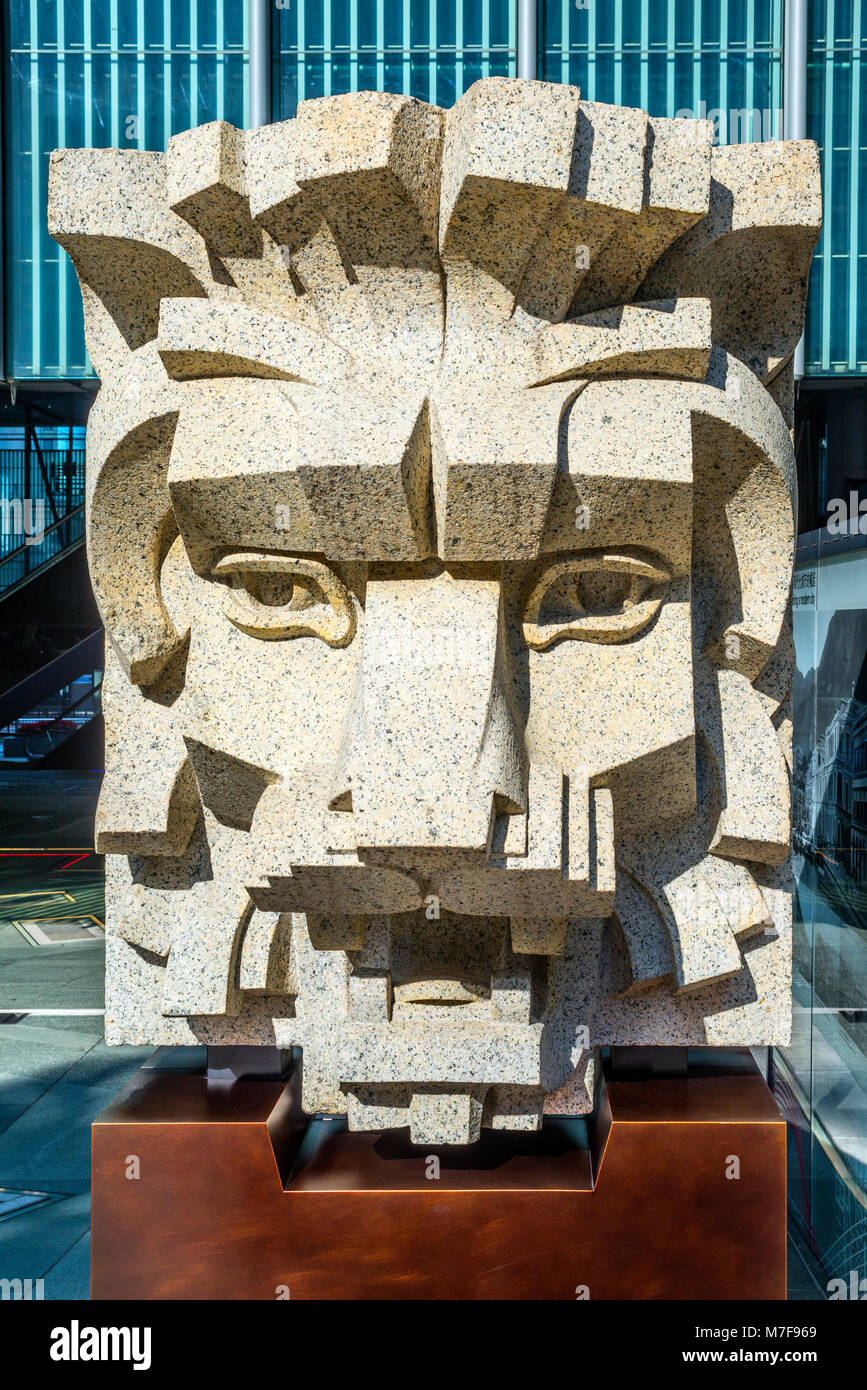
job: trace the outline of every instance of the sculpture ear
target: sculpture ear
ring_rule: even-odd
[[[732,145],[713,149],[709,213],[678,239],[649,273],[636,297],[644,300],[680,296],[706,295],[712,302],[713,342],[744,362],[768,386],[792,354],[801,335],[811,257],[821,229],[821,193],[818,148],[810,141]]]
[[[82,290],[87,348],[97,374],[103,377],[127,362],[130,353],[156,337],[162,297],[205,297],[211,280],[206,246],[200,236],[166,204],[165,158],[160,152],[74,149],[54,151],[50,157],[48,217],[49,232],[73,260]]]

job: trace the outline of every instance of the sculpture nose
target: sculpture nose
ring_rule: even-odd
[[[375,580],[368,582],[361,658],[353,705],[345,729],[331,806],[353,811],[357,849],[485,850],[489,846],[494,808],[517,812],[526,808],[523,746],[508,697],[506,640],[499,580],[456,577],[445,571],[435,578]]]

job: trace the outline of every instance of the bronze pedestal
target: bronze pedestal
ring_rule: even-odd
[[[786,1289],[785,1124],[763,1079],[743,1058],[734,1074],[606,1081],[586,1145],[577,1144],[551,1121],[539,1136],[495,1135],[472,1151],[412,1149],[402,1132],[350,1134],[339,1120],[310,1122],[299,1112],[294,1083],[247,1080],[215,1085],[204,1077],[142,1071],[93,1124],[92,1296],[96,1299],[735,1299],[782,1299]]]

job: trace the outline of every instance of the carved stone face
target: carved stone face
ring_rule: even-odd
[[[174,138],[167,157],[81,150],[53,156],[52,230],[80,270],[93,360],[104,381],[89,433],[91,569],[112,645],[106,670],[107,774],[97,822],[98,846],[109,854],[107,1035],[111,1041],[276,1043],[304,1047],[304,1106],[348,1113],[353,1128],[410,1124],[415,1142],[462,1142],[490,1127],[535,1128],[542,1112],[588,1108],[593,1046],[613,1042],[769,1044],[788,1030],[788,789],[785,744],[793,468],[785,386],[818,219],[816,154],[809,144],[710,150],[710,127],[580,102],[576,89],[489,78],[446,113],[406,98],[367,93],[301,104],[298,119],[246,135],[218,123]]]

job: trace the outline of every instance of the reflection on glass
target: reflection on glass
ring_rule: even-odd
[[[851,553],[822,557],[797,565],[794,594],[794,632],[797,668],[794,697],[793,796],[793,848],[796,885],[793,970],[794,1020],[792,1044],[778,1055],[776,1088],[792,1126],[790,1153],[790,1200],[804,1233],[830,1280],[867,1276],[867,681],[867,552],[860,548]]]

